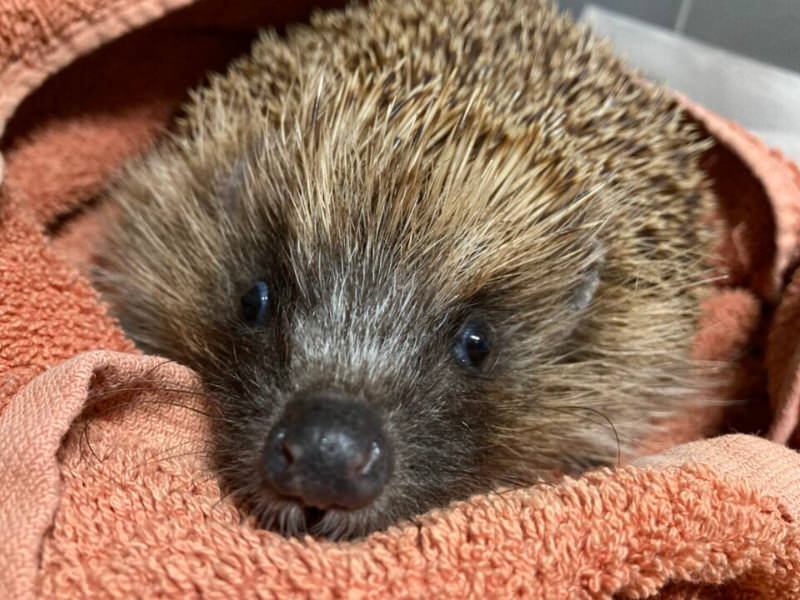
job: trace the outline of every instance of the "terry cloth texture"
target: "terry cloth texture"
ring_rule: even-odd
[[[800,170],[741,128],[683,99],[691,114],[716,141],[703,162],[720,198],[719,215],[726,227],[718,253],[731,276],[708,302],[694,344],[698,358],[737,360],[734,381],[720,396],[750,400],[734,413],[717,408],[694,411],[666,424],[663,435],[645,444],[652,455],[616,469],[603,470],[556,484],[476,497],[352,544],[290,539],[254,528],[224,499],[208,467],[206,422],[193,373],[177,365],[139,355],[108,315],[84,276],[102,205],[93,198],[120,161],[144,147],[168,121],[190,86],[246,48],[256,27],[301,19],[311,4],[224,0],[0,0],[0,150],[6,162],[0,193],[0,598],[129,597],[408,598],[800,598],[800,456],[794,450],[800,406],[800,245]],[[752,433],[722,436],[730,429]]]

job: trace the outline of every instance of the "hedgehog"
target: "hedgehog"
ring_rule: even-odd
[[[187,365],[198,373],[214,415],[210,443],[214,471],[226,493],[261,527],[338,539],[363,536],[457,500],[614,464],[621,449],[633,451],[662,421],[697,398],[702,368],[691,356],[691,341],[703,295],[708,288],[709,214],[715,201],[698,162],[708,144],[665,88],[641,81],[602,40],[541,0],[376,0],[322,13],[284,33],[262,32],[248,53],[192,93],[169,135],[129,164],[107,191],[119,214],[108,235],[95,278],[113,314],[141,349]]]

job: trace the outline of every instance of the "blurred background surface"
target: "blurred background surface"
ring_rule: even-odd
[[[800,0],[590,0],[556,0],[561,8],[569,11],[579,20],[591,24],[596,31],[612,40],[618,52],[650,78],[663,82],[716,112],[738,122],[800,163]]]

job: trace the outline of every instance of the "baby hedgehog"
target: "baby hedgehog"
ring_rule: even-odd
[[[641,83],[599,40],[542,0],[380,0],[322,14],[284,36],[266,31],[245,56],[193,94],[172,136],[127,168],[109,192],[120,211],[97,282],[125,330],[142,349],[188,364],[202,377],[213,412],[213,465],[224,489],[264,527],[341,539],[362,535],[472,494],[533,483],[546,476],[614,463],[620,447],[629,448],[653,429],[653,421],[685,405],[698,387],[689,349],[700,297],[708,277],[706,258],[711,238],[703,219],[714,203],[697,162],[706,145],[667,92]]]

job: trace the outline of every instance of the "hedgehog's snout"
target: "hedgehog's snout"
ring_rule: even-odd
[[[319,394],[309,397],[295,398],[288,403],[282,415],[268,435],[263,456],[266,479],[277,493],[300,503],[306,507],[347,509],[352,510],[367,506],[380,494],[391,474],[393,466],[391,448],[381,422],[374,410],[361,401],[332,394]]]

